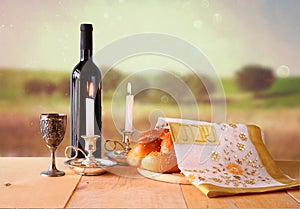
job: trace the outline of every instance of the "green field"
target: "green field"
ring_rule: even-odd
[[[261,92],[261,97],[255,99],[252,92],[247,92],[240,90],[234,79],[230,78],[222,79],[222,82],[226,96],[229,102],[227,104],[229,108],[244,108],[248,109],[255,108],[263,108],[261,109],[270,108],[289,108],[300,107],[300,77],[290,77],[286,78],[277,78],[274,82],[271,87]]]
[[[42,71],[30,71],[26,70],[22,71],[18,70],[0,70],[0,107],[2,112],[8,111],[19,112],[28,112],[36,110],[36,106],[47,106],[51,107],[65,105],[69,102],[68,96],[56,91],[49,95],[45,93],[36,94],[28,93],[26,91],[26,83],[33,81],[38,81],[46,84],[50,82],[58,86],[69,81],[69,74],[64,72]]]

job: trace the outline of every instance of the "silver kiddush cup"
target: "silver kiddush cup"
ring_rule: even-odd
[[[66,174],[62,171],[61,171],[56,168],[55,159],[55,152],[57,148],[62,141],[64,137],[66,129],[67,121],[67,115],[65,114],[49,113],[45,114],[41,114],[40,117],[40,128],[43,140],[44,140],[51,153],[51,163],[49,169],[46,171],[42,171],[41,174],[43,176],[55,177],[64,175]]]

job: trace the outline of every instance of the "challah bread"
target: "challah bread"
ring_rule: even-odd
[[[168,173],[179,172],[177,165],[177,161],[175,153],[172,139],[170,135],[169,130],[165,129],[166,130],[154,130],[148,131],[141,135],[137,143],[133,147],[131,151],[127,154],[127,160],[130,165],[138,167],[155,172],[164,173]]]

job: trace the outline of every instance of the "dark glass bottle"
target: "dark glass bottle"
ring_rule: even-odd
[[[81,32],[80,37],[80,61],[74,68],[71,75],[70,82],[70,144],[84,150],[84,146],[85,142],[81,136],[87,134],[86,121],[86,109],[87,105],[86,98],[90,98],[94,100],[94,135],[98,135],[101,137],[97,141],[97,149],[94,153],[95,158],[101,158],[102,124],[102,90],[101,73],[98,67],[94,63],[92,59],[92,50],[93,46],[92,35],[93,28],[92,24],[81,24],[80,29]],[[79,151],[78,153],[78,157],[84,157]],[[90,89],[94,89],[91,96]],[[74,156],[74,152],[71,152],[71,156]],[[93,88],[89,87],[93,84]]]

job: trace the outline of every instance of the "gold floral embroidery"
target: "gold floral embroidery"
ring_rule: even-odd
[[[221,130],[225,130],[227,126],[224,124],[221,129]]]
[[[241,165],[242,165],[242,161],[239,159],[237,159],[236,162],[237,163]]]
[[[231,173],[235,175],[242,175],[243,171],[241,168],[241,166],[235,163],[231,162],[226,166],[226,169]]]
[[[246,149],[245,145],[241,143],[237,143],[237,146],[239,150],[244,151]]]
[[[199,176],[198,179],[201,181],[206,181],[206,179],[204,178]]]
[[[219,161],[220,156],[217,152],[213,151],[210,156],[213,161]]]
[[[212,177],[214,178],[209,178],[212,180],[219,183],[222,183],[222,180],[218,178]]]
[[[247,139],[247,137],[245,133],[241,132],[239,135],[240,138],[244,141],[248,140]]]
[[[230,123],[229,126],[231,126],[233,128],[237,128],[237,125],[233,123]]]

